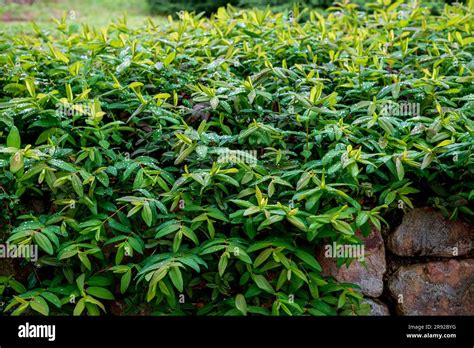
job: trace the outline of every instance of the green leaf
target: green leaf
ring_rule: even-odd
[[[124,233],[131,233],[130,228],[120,223],[113,219],[108,220],[109,227],[111,228]]]
[[[252,264],[253,263],[251,259],[247,253],[241,248],[237,249],[239,250],[236,256],[238,258],[244,262],[248,264]]]
[[[245,210],[243,215],[246,216],[252,215],[260,211],[261,209],[261,208],[257,206],[253,206]]]
[[[150,282],[150,285],[154,285],[160,281],[162,279],[168,274],[169,268],[167,267],[163,267],[157,270],[158,271],[153,272]]]
[[[434,158],[434,155],[431,153],[429,153],[424,156],[420,169],[422,170],[426,168],[430,165]]]
[[[73,174],[69,177],[71,178],[72,186],[74,190],[79,197],[83,197],[84,195],[84,191],[83,187],[82,182],[76,174]]]
[[[246,316],[247,314],[247,304],[245,298],[242,294],[238,294],[235,299],[235,305],[238,310],[244,315]]]
[[[356,225],[359,227],[366,223],[368,220],[370,215],[369,214],[367,211],[360,211],[356,219]]]
[[[208,208],[207,213],[210,216],[214,218],[225,222],[229,222],[228,218],[226,217],[224,213],[223,213],[219,210],[215,208]]]
[[[174,162],[175,165],[179,164],[185,160],[195,149],[197,145],[198,144],[193,144],[183,150],[178,156]]]
[[[141,254],[144,252],[142,244],[136,239],[132,237],[129,237],[127,241],[133,249]]]
[[[58,256],[58,260],[61,260],[73,257],[74,256],[79,253],[77,249],[72,249],[74,250],[68,250],[64,251],[64,250],[60,252]]]
[[[111,285],[112,283],[112,282],[109,278],[105,276],[96,275],[94,276],[93,276],[87,280],[87,284],[90,286],[104,286]]]
[[[145,170],[141,169],[137,172],[137,174],[133,183],[133,188],[134,190],[138,189],[142,187],[144,183],[144,171]]]
[[[86,302],[86,309],[87,307],[87,303],[91,303],[97,306],[103,310],[105,312],[106,312],[105,307],[101,302],[94,298],[90,296],[86,295],[85,298]]]
[[[61,160],[55,159],[53,159],[49,161],[49,164],[65,171],[70,172],[76,172],[76,168],[71,165],[68,163]]]
[[[256,268],[266,261],[271,254],[273,253],[273,249],[272,248],[268,248],[268,249],[263,250],[257,257],[254,262],[253,267]]]
[[[306,226],[303,221],[299,218],[295,216],[287,216],[287,220],[292,224],[302,231],[306,232],[307,230]]]
[[[172,52],[164,59],[163,64],[166,66],[172,63],[174,60],[176,56],[176,52]]]
[[[258,230],[259,231],[263,230],[265,228],[270,225],[278,222],[284,219],[284,216],[278,215],[273,215],[266,219],[259,225]]]
[[[49,239],[43,234],[39,232],[35,232],[33,236],[34,240],[38,245],[41,249],[48,253],[48,254],[53,255],[54,251],[53,247]]]
[[[297,250],[295,253],[295,255],[309,266],[315,270],[320,272],[322,269],[320,265],[315,258],[311,255],[301,250]]]
[[[81,292],[81,294],[84,290],[84,283],[85,279],[85,275],[84,273],[82,274],[76,279],[76,283],[78,287]]]
[[[27,290],[21,283],[13,279],[11,279],[8,284],[14,291],[20,294],[25,293]]]
[[[220,258],[218,265],[218,271],[220,276],[222,277],[224,273],[228,263],[228,257],[226,253],[223,253]]]
[[[113,300],[115,299],[113,294],[108,290],[104,288],[100,287],[88,287],[86,290],[87,293],[93,296],[103,299],[109,300]]]
[[[171,267],[169,274],[171,280],[173,284],[179,292],[182,292],[183,290],[183,280],[181,272],[178,266]]]
[[[123,274],[121,278],[120,290],[122,294],[124,294],[128,288],[130,284],[131,278],[131,270],[129,270]]]
[[[147,225],[149,227],[151,227],[153,219],[152,211],[148,202],[143,203],[143,207],[141,215],[144,221]]]
[[[136,81],[131,83],[127,86],[132,89],[134,89],[135,88],[144,86],[145,85],[141,82],[138,82]]]
[[[89,259],[88,259],[87,255],[79,251],[78,256],[82,264],[90,271],[92,268],[92,266]]]
[[[220,101],[218,97],[214,97],[210,100],[211,108],[215,110],[218,106]]]
[[[385,198],[384,203],[384,204],[389,205],[394,201],[396,197],[396,192],[394,191],[392,191],[388,193]]]
[[[310,173],[304,171],[298,182],[297,183],[296,191],[299,191],[306,187],[309,182],[309,181],[311,178],[311,177]]]
[[[22,152],[19,151],[14,154],[16,155],[11,156],[10,163],[10,172],[15,173],[16,173],[23,169],[24,167],[24,157]]]
[[[61,308],[62,304],[60,299],[54,294],[50,292],[42,292],[40,295],[51,303],[55,305],[57,308]]]
[[[28,91],[31,97],[35,98],[36,96],[36,94],[34,80],[30,78],[26,78],[28,79],[25,79],[25,84]]]
[[[30,306],[31,302],[30,300],[30,302],[24,303],[19,306],[13,311],[11,315],[14,316],[18,316],[22,313]]]
[[[343,307],[345,305],[346,301],[346,294],[344,291],[339,297],[337,307],[338,309]]]
[[[404,174],[405,174],[402,162],[401,162],[400,158],[397,157],[395,161],[396,163],[396,168],[398,176],[398,178],[400,181],[403,180]]]
[[[196,235],[192,229],[186,226],[181,226],[181,230],[184,235],[188,238],[192,240],[196,245],[199,244],[199,241]]]
[[[353,229],[352,228],[347,222],[340,220],[331,221],[331,222],[334,228],[338,231],[348,235],[353,235],[354,233]]]
[[[260,275],[255,275],[254,274],[253,279],[258,287],[261,289],[266,291],[272,294],[276,293],[268,281],[264,276]]]
[[[18,149],[21,147],[21,140],[18,128],[15,126],[14,125],[11,129],[7,138],[7,142],[6,143],[7,147],[10,147]]]
[[[180,229],[181,227],[182,226],[178,223],[170,225],[169,225],[161,229],[155,236],[156,239],[163,237]]]
[[[81,298],[77,303],[73,311],[73,315],[76,316],[80,316],[83,311],[85,308],[85,299],[83,298]]]
[[[36,296],[30,301],[30,305],[32,309],[41,314],[45,316],[48,316],[49,314],[49,307],[47,303],[42,297],[38,296]]]

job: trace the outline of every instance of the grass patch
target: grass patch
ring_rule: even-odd
[[[4,31],[9,33],[22,32],[31,32],[32,30],[30,22],[33,21],[43,28],[48,29],[54,29],[54,23],[51,18],[59,19],[65,14],[70,24],[86,24],[99,28],[106,26],[110,23],[126,16],[127,24],[131,27],[137,27],[143,25],[148,17],[152,18],[156,21],[160,21],[164,18],[160,16],[150,16],[148,8],[147,2],[143,0],[85,0],[81,1],[69,0],[48,0],[44,1],[38,1],[31,5],[23,5],[14,3],[4,4],[0,10],[0,31]]]

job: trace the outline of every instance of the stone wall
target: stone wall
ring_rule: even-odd
[[[451,221],[446,219],[436,210],[429,208],[418,208],[411,211],[403,217],[401,224],[394,229],[383,234],[374,229],[368,237],[359,236],[365,243],[365,265],[355,260],[347,267],[337,268],[334,259],[326,258],[323,254],[317,255],[325,274],[331,275],[338,281],[358,284],[366,297],[365,302],[372,306],[372,315],[474,315],[474,225],[461,221]]]

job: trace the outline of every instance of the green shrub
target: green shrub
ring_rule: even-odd
[[[173,14],[177,13],[181,11],[195,11],[196,13],[205,12],[209,14],[215,12],[219,7],[224,6],[228,4],[236,4],[236,0],[198,0],[200,1],[192,0],[178,0],[174,1],[158,0],[148,0],[148,2],[151,13],[166,14]]]
[[[174,14],[182,11],[194,11],[197,13],[204,12],[208,14],[216,12],[219,7],[225,6],[228,4],[245,8],[251,8],[258,7],[262,8],[270,6],[275,10],[291,9],[294,4],[303,5],[309,7],[315,7],[326,8],[332,5],[336,1],[330,0],[250,0],[217,0],[197,1],[181,0],[172,2],[160,0],[148,0],[149,6],[152,13],[157,13]],[[361,5],[365,3],[363,0],[352,0],[351,3],[357,3]]]
[[[474,1],[465,6],[449,6],[441,16],[430,15],[429,10],[409,4],[374,5],[372,14],[356,12],[352,5],[330,10],[324,18],[318,11],[304,11],[307,21],[301,21],[297,12],[292,22],[285,15],[264,10],[234,12],[221,9],[213,19],[196,18],[186,13],[181,20],[159,27],[151,22],[138,31],[118,22],[99,32],[60,23],[54,34],[38,29],[35,36],[0,36],[0,201],[0,237],[12,244],[38,245],[41,257],[33,264],[26,259],[19,264],[24,273],[0,277],[0,300],[7,302],[3,312],[17,315],[23,313],[95,315],[120,307],[127,313],[222,315],[361,315],[368,312],[355,285],[340,284],[323,275],[315,255],[326,243],[361,244],[356,230],[367,236],[371,229],[381,229],[392,214],[429,204],[452,218],[472,218],[473,180],[473,17]],[[353,260],[339,258],[339,266]]]
[[[171,2],[162,0],[148,0],[148,2],[151,13],[166,14],[175,14],[181,11],[194,11],[197,13],[204,12],[207,14],[215,13],[219,7],[225,6],[228,4],[244,8],[263,8],[270,6],[274,11],[291,9],[295,4],[308,7],[325,9],[331,6],[337,6],[337,3],[349,3],[358,5],[362,9],[368,9],[367,5],[372,3],[364,0],[343,0],[339,1],[335,0],[207,0],[203,1],[195,0],[179,0]],[[436,14],[440,14],[445,4],[451,4],[457,0],[431,0],[426,3],[426,7],[431,7]],[[456,1],[462,3],[464,1]],[[378,1],[383,3],[383,0]]]
[[[331,0],[305,0],[301,1],[297,0],[292,1],[290,0],[240,0],[238,5],[242,7],[248,7],[252,8],[257,7],[263,7],[270,6],[276,10],[280,9],[291,8],[295,4],[306,6],[318,7],[325,8],[331,5],[334,2]]]

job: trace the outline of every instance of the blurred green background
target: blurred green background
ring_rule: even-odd
[[[156,14],[151,15],[149,6],[146,0],[0,0],[0,31],[14,32],[19,31],[29,31],[31,27],[30,21],[33,21],[43,28],[52,28],[56,25],[51,21],[51,17],[61,18],[65,13],[70,23],[86,23],[90,25],[99,27],[105,26],[111,22],[116,21],[126,15],[127,23],[133,26],[141,26],[148,16],[160,20],[164,20],[164,17]]]

